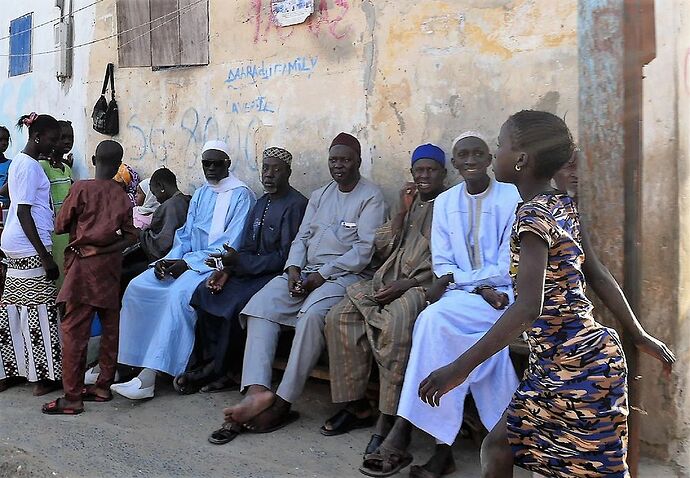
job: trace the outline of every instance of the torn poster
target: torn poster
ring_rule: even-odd
[[[314,0],[272,0],[271,5],[272,13],[275,23],[280,26],[289,26],[303,23],[314,11]]]

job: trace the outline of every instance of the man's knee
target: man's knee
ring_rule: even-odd
[[[321,333],[324,333],[326,318],[326,313],[323,311],[319,311],[311,309],[307,309],[298,319],[296,326],[296,333],[311,331],[313,332],[317,331]]]

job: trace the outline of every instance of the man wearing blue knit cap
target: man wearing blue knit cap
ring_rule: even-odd
[[[367,448],[367,453],[376,450],[394,422],[411,344],[413,326],[426,301],[425,291],[432,283],[430,240],[434,199],[443,191],[446,174],[444,152],[436,145],[427,144],[417,147],[411,156],[411,171],[413,182],[407,183],[401,192],[399,214],[377,230],[375,260],[380,266],[371,280],[364,280],[348,287],[346,297],[327,314],[325,331],[328,347],[332,398],[335,403],[344,403],[344,408],[326,422],[320,431],[328,436],[343,434],[353,429],[372,425],[375,414],[365,397],[373,358],[378,366],[380,381],[379,418],[376,431]]]

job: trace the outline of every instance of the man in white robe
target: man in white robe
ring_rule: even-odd
[[[230,172],[230,155],[227,143],[220,141],[209,141],[204,145],[201,160],[207,184],[197,189],[191,200],[185,225],[176,232],[172,250],[151,268],[132,280],[126,290],[122,302],[118,361],[123,364],[145,368],[140,374],[129,382],[111,385],[111,390],[131,399],[151,398],[154,394],[156,370],[176,377],[184,371],[194,345],[196,313],[189,303],[195,288],[209,276],[213,269],[204,263],[210,254],[222,251],[224,244],[238,249],[246,219],[255,201],[254,193]]]
[[[511,229],[520,197],[515,186],[497,182],[486,174],[491,158],[488,146],[478,133],[468,132],[457,138],[453,145],[453,164],[465,181],[438,196],[435,202],[431,241],[433,270],[437,280],[427,292],[428,305],[415,322],[411,351],[398,409],[398,419],[376,453],[370,447],[362,468],[375,471],[389,464],[402,467],[409,456],[406,451],[412,425],[435,437],[437,444],[435,455],[422,467],[413,467],[414,477],[425,472],[437,476],[454,467],[451,448],[462,425],[466,395],[471,393],[477,406],[481,420],[488,430],[492,429],[509,403],[518,384],[518,380],[506,349],[493,356],[474,371],[465,383],[447,394],[439,407],[432,408],[418,398],[419,384],[429,373],[453,361],[483,336],[500,317],[513,298],[511,279],[509,274]]]

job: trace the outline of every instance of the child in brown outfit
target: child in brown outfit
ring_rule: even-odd
[[[119,327],[119,292],[122,263],[122,250],[136,242],[137,237],[132,218],[132,205],[123,189],[113,179],[122,161],[123,151],[121,145],[114,141],[106,140],[98,145],[93,161],[96,168],[95,179],[75,182],[56,219],[55,233],[70,233],[70,242],[65,254],[65,281],[56,301],[65,305],[65,313],[61,323],[63,346],[63,385],[65,396],[44,405],[42,411],[47,414],[78,414],[84,411],[83,401],[105,402],[113,399],[109,388],[113,381],[117,359]],[[86,352],[93,318],[96,311],[99,315],[103,329],[100,346],[99,364],[101,372],[95,385],[84,389],[84,375],[86,368]]]

